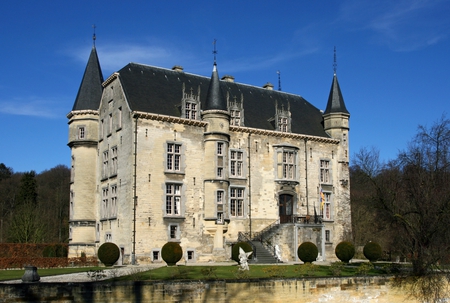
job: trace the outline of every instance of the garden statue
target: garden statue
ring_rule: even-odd
[[[277,245],[279,244],[275,245],[275,255],[278,260],[281,261],[281,251],[279,246]]]
[[[239,248],[239,254],[240,266],[240,270],[249,270],[248,262],[248,258],[252,253],[252,251],[248,252],[245,252],[240,246]]]

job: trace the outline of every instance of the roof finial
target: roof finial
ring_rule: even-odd
[[[94,25],[96,24],[92,25],[93,29],[93,46],[95,47],[96,34],[95,33],[96,25]]]
[[[334,47],[334,61],[333,66],[334,74],[336,74],[337,66],[336,51],[336,47]]]
[[[278,91],[281,91],[281,83],[280,72],[281,71],[277,70],[278,78]]]
[[[214,48],[213,52],[214,56],[214,65],[216,65],[216,57],[217,53],[216,46],[216,41],[217,41],[215,38],[213,42]]]

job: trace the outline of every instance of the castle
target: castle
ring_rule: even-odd
[[[310,241],[316,244],[323,259],[333,259],[335,245],[351,236],[349,168],[349,117],[335,73],[325,111],[321,111],[300,96],[275,90],[270,83],[260,87],[237,83],[231,75],[220,78],[215,60],[211,77],[189,74],[180,65],[167,69],[142,64],[130,63],[104,80],[94,44],[73,108],[69,114],[69,146],[71,151],[70,219],[69,256],[95,255],[99,245],[107,241],[117,243],[121,251],[120,264],[161,262],[161,247],[169,241],[179,241],[184,253],[184,262],[201,262],[230,260],[232,245],[239,241],[261,242],[269,252],[276,246],[280,261],[298,261],[297,248],[302,242]]]

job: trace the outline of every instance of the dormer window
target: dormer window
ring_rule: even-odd
[[[193,88],[191,88],[189,92],[186,92],[184,82],[183,85],[182,92],[183,98],[182,96],[181,113],[181,117],[192,120],[199,120],[200,116],[199,112],[201,107],[200,100],[200,86],[198,87],[197,94],[193,94]]]
[[[197,104],[193,102],[187,101],[185,103],[185,117],[186,119],[190,119],[194,120],[197,119]]]
[[[241,97],[239,102],[236,97],[235,95],[233,98],[234,99],[230,101],[229,93],[227,91],[227,102],[230,115],[230,125],[235,126],[243,126],[244,124],[244,117],[243,100],[243,96],[241,93]]]
[[[291,119],[290,106],[289,102],[286,110],[283,103],[282,105],[281,103],[281,108],[278,108],[278,104],[276,104],[276,115],[275,119],[276,123],[276,129],[281,132],[290,132],[291,130]]]
[[[278,131],[284,132],[288,132],[289,127],[288,126],[288,118],[284,117],[279,117],[278,120]]]

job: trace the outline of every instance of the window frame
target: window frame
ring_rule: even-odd
[[[245,178],[245,167],[244,163],[245,159],[245,151],[241,149],[230,149],[229,154],[230,154],[229,159],[229,165],[230,169],[229,176],[231,178]],[[241,158],[239,160],[239,154]]]
[[[332,205],[332,193],[327,191],[324,191],[322,192],[325,198],[325,200],[324,202],[320,201],[321,205],[320,210],[322,217],[324,221],[331,221],[333,220]],[[322,208],[322,204],[323,202],[323,206]]]
[[[168,225],[168,241],[175,242],[173,241],[177,242],[180,241],[181,237],[181,235],[180,224],[176,223],[172,223]]]
[[[164,168],[166,173],[184,173],[184,145],[179,142],[169,141],[165,143],[165,157]],[[171,147],[171,150],[168,149]]]
[[[332,184],[332,176],[331,161],[328,159],[320,159],[319,162],[319,180],[321,184]]]
[[[245,187],[230,186],[229,193],[229,214],[230,218],[238,219],[242,219],[245,218],[245,212],[246,214],[245,207]],[[241,193],[240,197],[239,193]]]
[[[165,218],[184,218],[184,188],[183,183],[167,181],[164,185],[164,197],[163,212]],[[168,192],[169,185],[171,189],[171,192]],[[168,197],[171,197],[170,201],[169,201]],[[168,211],[170,207],[170,214]],[[178,187],[178,191],[176,190]]]
[[[77,138],[78,140],[82,140],[86,139],[87,133],[87,129],[85,125],[81,125],[77,127]]]
[[[299,176],[299,163],[298,148],[293,146],[276,146],[276,168],[275,172],[276,176],[276,180],[291,181],[298,182]]]

